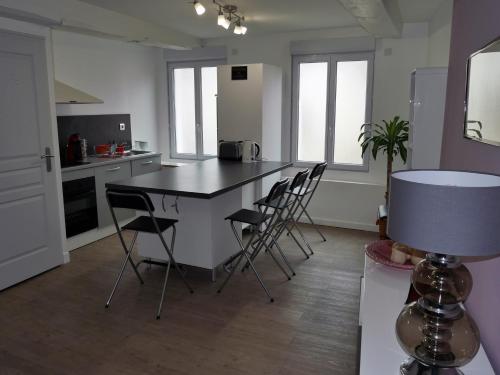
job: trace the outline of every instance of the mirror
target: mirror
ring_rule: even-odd
[[[465,137],[473,140],[490,144],[500,146],[500,37],[484,48],[471,55],[468,61],[467,78],[467,90],[465,106],[465,120],[464,133]]]

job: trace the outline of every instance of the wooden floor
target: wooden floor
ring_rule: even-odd
[[[162,319],[157,321],[155,315],[165,269],[155,266],[149,271],[144,265],[140,267],[146,283],[141,286],[129,267],[110,307],[105,310],[104,305],[117,273],[123,255],[115,235],[72,252],[70,263],[0,293],[0,374],[211,374],[306,374],[355,375],[357,366],[357,327],[360,277],[363,264],[363,245],[375,239],[374,233],[340,229],[322,228],[329,241],[322,243],[310,227],[304,227],[317,253],[308,260],[287,239],[282,242],[298,275],[288,282],[266,253],[259,256],[256,265],[275,298],[275,303],[269,303],[252,273],[237,272],[221,295],[217,295],[216,290],[224,275],[220,274],[217,284],[210,283],[210,272],[189,268],[187,276],[196,292],[190,295],[175,273],[171,272]]]

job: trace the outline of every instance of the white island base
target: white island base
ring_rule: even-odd
[[[212,278],[214,282],[217,267],[239,251],[238,244],[230,227],[229,221],[223,219],[241,208],[242,204],[242,188],[238,188],[209,199],[203,199],[169,195],[149,194],[155,207],[154,216],[175,219],[179,221],[176,225],[177,232],[174,249],[174,257],[178,263],[203,268],[212,271]],[[168,260],[167,254],[157,234],[139,233],[136,245],[140,256],[146,258],[157,261],[164,262]],[[169,245],[172,229],[163,232],[165,240]],[[241,236],[241,225],[237,225],[238,232]],[[177,203],[178,211],[173,207]]]

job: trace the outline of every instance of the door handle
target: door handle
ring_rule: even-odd
[[[119,167],[116,167],[112,168],[106,170],[110,172],[114,171],[117,171],[121,169],[121,167],[117,166]]]
[[[141,163],[141,165],[148,165],[153,163],[153,162],[151,159],[150,161],[146,161]]]
[[[50,147],[46,147],[45,150],[45,154],[40,156],[40,157],[43,161],[44,158],[46,163],[46,168],[47,172],[51,172],[52,168],[51,158],[53,158],[56,156],[52,155],[51,156],[51,151]]]

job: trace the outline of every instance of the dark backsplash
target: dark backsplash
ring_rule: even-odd
[[[81,138],[87,139],[87,151],[88,155],[94,154],[94,146],[115,141],[118,144],[125,143],[131,148],[131,127],[130,114],[111,114],[107,115],[92,115],[70,116],[57,116],[59,144],[61,156],[64,156],[68,139],[71,134],[79,133]],[[120,122],[125,124],[125,130],[121,131],[119,126]]]

